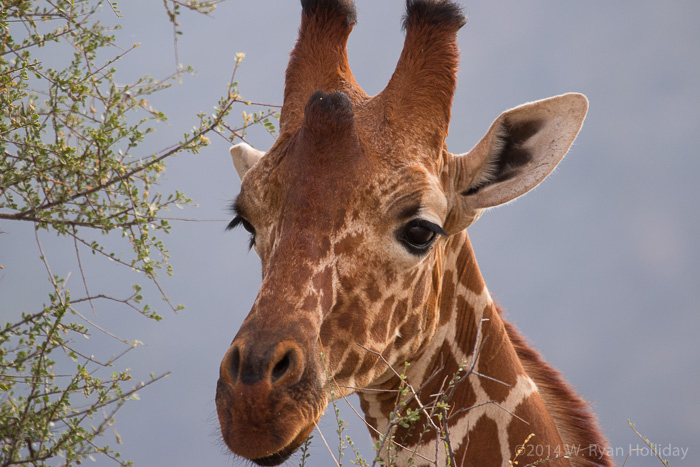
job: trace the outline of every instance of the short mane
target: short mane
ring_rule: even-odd
[[[614,465],[609,455],[608,445],[602,433],[595,416],[589,406],[565,380],[560,372],[547,363],[541,355],[535,350],[530,345],[513,324],[509,323],[504,317],[504,312],[501,307],[497,306],[499,314],[503,320],[508,336],[526,372],[534,380],[543,399],[556,424],[566,448],[572,451],[571,462],[573,466],[591,466],[610,467]]]

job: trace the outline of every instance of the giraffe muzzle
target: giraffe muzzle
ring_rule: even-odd
[[[280,465],[307,439],[326,405],[312,365],[306,365],[305,352],[296,344],[289,341],[270,343],[268,339],[258,338],[248,341],[244,338],[235,339],[222,361],[216,395],[216,404],[223,440],[233,453],[250,460],[259,465]]]

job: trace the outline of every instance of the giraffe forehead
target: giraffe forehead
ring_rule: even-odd
[[[266,217],[269,222],[276,224],[286,223],[285,230],[292,225],[304,225],[329,232],[343,230],[349,227],[356,231],[362,224],[402,219],[420,213],[428,213],[429,220],[439,223],[444,217],[446,209],[446,197],[439,177],[432,172],[434,168],[423,165],[424,154],[418,154],[414,160],[406,160],[410,155],[392,153],[388,154],[372,152],[360,144],[353,150],[315,151],[303,144],[291,144],[286,147],[274,148],[246,175],[239,199],[243,205],[251,205],[252,211]]]

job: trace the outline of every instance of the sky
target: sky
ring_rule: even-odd
[[[489,290],[528,339],[592,404],[619,463],[641,442],[626,423],[631,420],[640,432],[662,447],[669,447],[671,466],[696,465],[700,454],[700,406],[695,399],[700,388],[700,246],[700,144],[697,137],[700,126],[700,2],[678,0],[622,2],[533,0],[461,1],[469,20],[459,35],[461,63],[448,143],[451,153],[469,151],[503,110],[531,101],[571,91],[586,93],[591,105],[584,127],[568,156],[540,187],[513,203],[486,213],[470,230],[471,240]],[[254,300],[261,279],[256,253],[248,251],[245,231],[225,232],[229,205],[240,185],[228,153],[228,142],[212,138],[212,145],[200,154],[171,160],[162,190],[182,190],[200,206],[171,214],[205,221],[177,223],[167,238],[175,276],[161,280],[170,297],[187,308],[177,314],[161,309],[166,319],[156,324],[117,308],[99,309],[97,319],[115,333],[146,343],[121,361],[139,377],[171,370],[171,377],[141,392],[140,400],[124,406],[115,427],[124,442],[119,451],[138,466],[239,466],[219,442],[214,397],[219,363]],[[199,73],[152,99],[152,105],[170,115],[169,125],[159,128],[153,150],[195,125],[195,112],[209,111],[225,91],[237,52],[247,54],[237,76],[242,94],[252,101],[281,104],[284,72],[299,24],[300,5],[290,0],[227,1],[209,17],[183,16],[178,58]],[[399,0],[357,0],[358,23],[349,41],[350,64],[357,80],[370,96],[382,90],[392,73],[404,40],[400,25],[404,2]],[[117,39],[126,47],[138,41],[142,45],[126,57],[117,75],[125,81],[143,75],[164,76],[173,72],[175,60],[171,30],[160,1],[121,0],[118,4],[123,16]],[[0,301],[3,315],[31,310],[45,298],[48,289],[35,246],[32,226],[3,222],[0,240]],[[92,289],[121,290],[140,280],[134,273],[117,272],[97,260],[88,263]],[[44,235],[45,247],[59,274],[73,273],[74,286],[79,285],[69,246]],[[369,456],[370,437],[361,422],[343,402],[340,407],[354,441]],[[310,466],[332,465],[319,434],[315,432]],[[661,464],[645,451],[632,451],[627,466],[653,466]],[[274,141],[266,132],[255,130],[247,139],[259,149],[267,150]],[[321,424],[325,436],[334,447],[335,421],[326,417]],[[112,344],[96,337],[100,351],[109,352]],[[240,121],[241,106],[229,118],[232,125]]]

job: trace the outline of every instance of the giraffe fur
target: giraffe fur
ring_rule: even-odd
[[[446,144],[459,57],[456,36],[466,20],[457,2],[446,0],[408,0],[405,21],[406,39],[395,70],[384,91],[369,97],[355,81],[348,62],[346,44],[357,17],[351,0],[302,0],[301,28],[287,68],[279,137],[266,153],[241,143],[230,150],[242,183],[231,226],[243,225],[251,234],[251,243],[262,262],[262,282],[255,301],[222,360],[216,394],[216,405],[223,441],[233,453],[260,465],[281,465],[305,442],[331,400],[357,392],[370,434],[380,447],[378,455],[386,465],[504,466],[510,463],[561,466],[611,466],[606,442],[588,405],[506,320],[489,293],[478,266],[466,229],[488,209],[522,196],[549,175],[568,151],[585,119],[589,102],[582,94],[570,93],[522,105],[502,113],[472,150],[462,154],[449,153]]]

